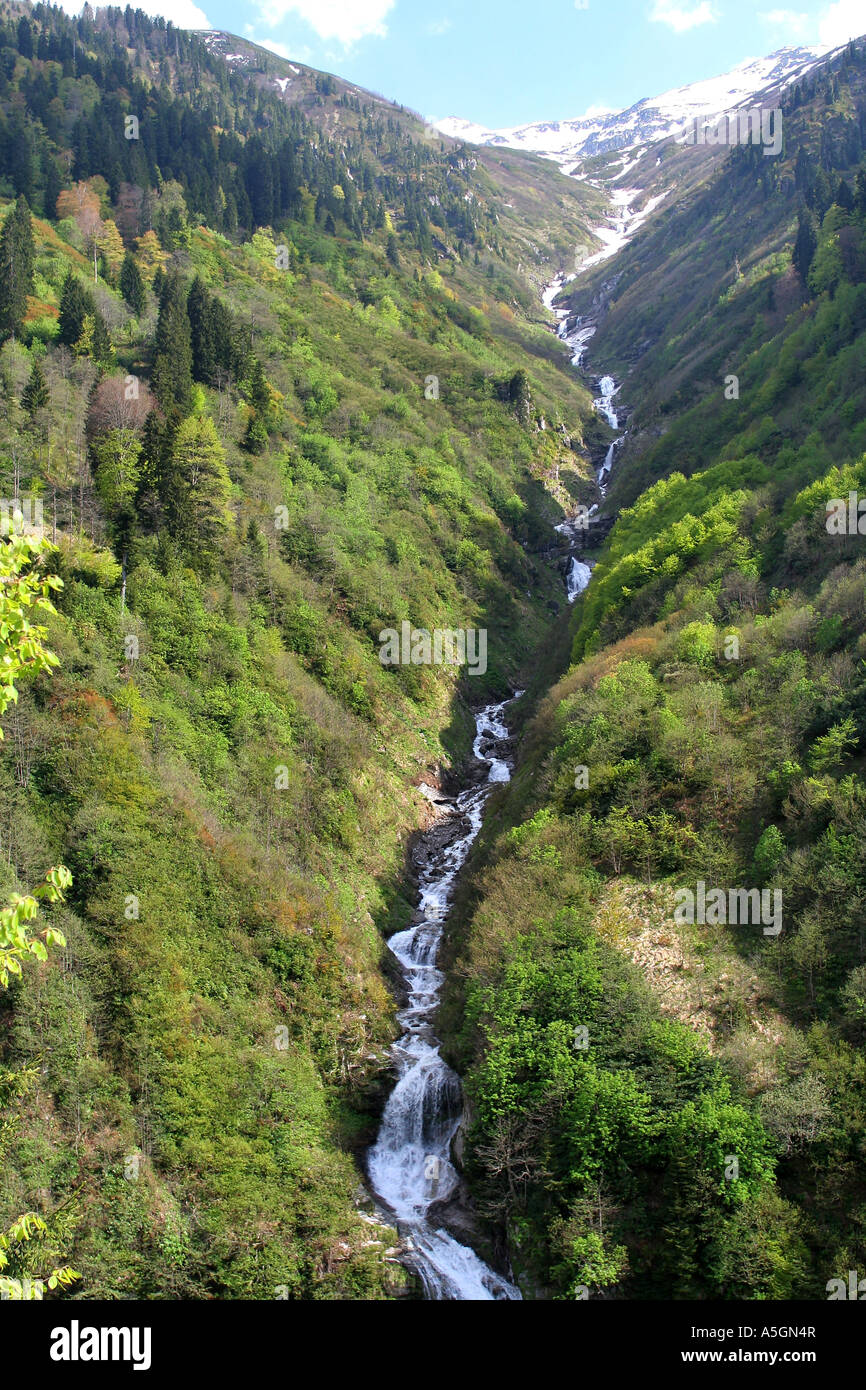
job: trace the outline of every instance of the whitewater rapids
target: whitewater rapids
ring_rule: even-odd
[[[519,1289],[488,1267],[472,1250],[427,1220],[431,1205],[450,1196],[461,1181],[451,1161],[451,1143],[462,1121],[463,1105],[460,1078],[443,1062],[433,1025],[444,977],[436,962],[456,880],[481,827],[485,804],[495,785],[510,781],[510,768],[498,745],[509,736],[502,715],[509,701],[486,707],[476,717],[475,759],[489,764],[486,782],[462,791],[454,801],[450,816],[462,822],[463,834],[443,847],[431,838],[432,851],[419,880],[419,907],[424,919],[390,939],[389,945],[401,966],[409,989],[409,1002],[398,1018],[404,1032],[391,1050],[398,1067],[398,1081],[388,1100],[375,1145],[368,1155],[368,1176],[374,1193],[393,1213],[408,1250],[407,1262],[419,1273],[429,1300],[486,1301],[521,1300]]]

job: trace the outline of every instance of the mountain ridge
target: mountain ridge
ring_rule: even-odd
[[[434,124],[444,134],[476,144],[525,149],[554,161],[569,174],[587,158],[613,150],[628,150],[675,135],[692,118],[709,118],[740,106],[761,93],[788,86],[840,51],[840,47],[821,46],[786,46],[763,58],[745,60],[726,73],[641,99],[624,109],[563,120],[534,122],[510,128],[491,129],[461,118],[443,118]]]

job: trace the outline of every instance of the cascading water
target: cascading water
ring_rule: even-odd
[[[566,575],[568,603],[572,604],[589,585],[592,575],[592,568],[572,555]]]
[[[594,400],[594,405],[600,414],[604,415],[612,429],[618,429],[618,417],[613,408],[613,399],[619,389],[614,378],[608,375],[604,375],[599,380],[599,397]]]
[[[549,311],[553,312],[557,320],[557,335],[572,351],[572,365],[576,368],[580,368],[587,344],[596,331],[595,324],[584,324],[582,319],[578,318],[574,328],[569,332],[567,325],[569,315],[568,311],[555,307],[553,301],[564,285],[575,279],[575,275],[567,276],[559,275],[542,291],[542,300]]]
[[[495,784],[510,781],[509,763],[496,752],[509,733],[502,716],[508,701],[485,708],[476,718],[475,759],[489,764],[486,783],[463,790],[456,798],[449,818],[460,824],[459,836],[443,846],[434,838],[437,827],[428,833],[432,849],[419,879],[421,922],[391,938],[388,944],[401,965],[409,990],[409,1005],[397,1016],[404,1031],[392,1051],[398,1066],[398,1081],[388,1100],[376,1142],[368,1157],[368,1175],[374,1192],[394,1214],[410,1250],[409,1261],[420,1274],[429,1300],[520,1300],[520,1290],[489,1268],[472,1250],[427,1220],[431,1205],[452,1195],[461,1181],[451,1161],[451,1144],[462,1120],[462,1093],[458,1076],[444,1063],[432,1026],[444,977],[437,967],[437,957],[456,879],[481,828],[485,804]]]
[[[576,274],[566,277],[562,273],[543,289],[542,298],[546,308],[555,314],[557,321],[556,332],[558,337],[572,349],[572,366],[581,369],[587,344],[596,331],[596,325],[577,318],[575,327],[569,332],[567,325],[568,312],[555,306],[555,298],[566,283],[576,278]],[[619,429],[619,416],[613,405],[614,399],[621,387],[612,376],[605,374],[598,379],[599,394],[593,401],[594,407],[614,430]],[[625,433],[608,446],[604,462],[597,473],[597,482],[602,498],[606,497],[616,450],[625,438]],[[617,229],[617,235],[621,234],[628,240],[629,219],[633,217],[631,210],[626,205],[622,224]],[[570,603],[585,588],[586,584],[572,592],[572,565],[566,576]],[[579,274],[600,258],[604,258],[608,253],[604,252],[585,261],[578,270]]]
[[[611,443],[607,450],[604,462],[597,475],[597,482],[602,497],[606,497],[607,489],[607,485],[610,479],[616,450],[625,438],[625,434]]]

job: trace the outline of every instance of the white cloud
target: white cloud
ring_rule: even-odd
[[[862,0],[837,0],[819,19],[819,35],[821,43],[832,46],[844,44],[850,39],[860,37],[866,30],[866,16],[864,12]]]
[[[336,40],[348,46],[367,36],[385,37],[387,33],[386,19],[397,0],[259,0],[259,8],[263,19],[271,29],[291,15],[296,15],[308,23],[323,40]]]
[[[615,109],[604,105],[591,105],[586,111],[581,119],[594,119],[609,115],[614,113]]]
[[[703,0],[699,3],[690,7],[681,6],[670,0],[656,0],[649,19],[667,25],[677,33],[685,32],[699,26],[717,21],[717,16],[709,0]]]
[[[152,17],[160,16],[182,29],[209,29],[213,27],[206,15],[192,0],[136,0],[134,8],[140,9]],[[59,0],[61,6],[67,13],[78,16],[83,8],[84,0]],[[98,7],[103,0],[89,0],[93,8]],[[104,0],[106,4],[116,0]]]
[[[758,17],[761,21],[774,27],[782,27],[793,37],[800,37],[811,30],[814,22],[811,16],[806,13],[783,9],[776,9],[769,12],[759,12]]]
[[[440,20],[430,22],[427,26],[427,33],[433,36],[442,36],[452,28],[452,20],[449,18],[444,18]]]

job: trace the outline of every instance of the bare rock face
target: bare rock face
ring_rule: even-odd
[[[450,1196],[435,1202],[428,1208],[428,1218],[433,1227],[444,1229],[462,1244],[467,1245],[481,1253],[479,1248],[483,1243],[477,1215],[461,1183]]]
[[[443,850],[457,840],[469,833],[471,829],[471,823],[468,818],[462,815],[450,815],[433,824],[411,848],[410,857],[413,867],[420,872],[427,868],[430,863],[438,860]]]

